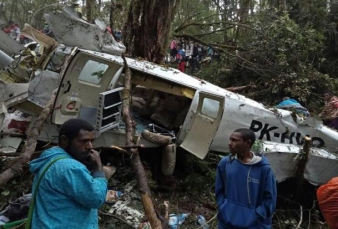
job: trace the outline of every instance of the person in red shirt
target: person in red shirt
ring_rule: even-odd
[[[178,69],[182,72],[183,72],[184,74],[185,70],[186,63],[185,58],[186,60],[185,56],[185,52],[180,45],[179,47],[178,45],[178,51],[176,57],[176,58],[178,61]]]

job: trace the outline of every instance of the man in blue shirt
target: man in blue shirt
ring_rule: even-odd
[[[37,179],[51,161],[58,157],[62,156],[67,157],[57,161],[51,165],[42,178],[37,191],[32,219],[32,229],[57,229],[64,228],[81,229],[98,228],[98,208],[104,204],[107,191],[107,181],[103,169],[99,153],[94,150],[92,143],[95,139],[95,132],[93,126],[84,120],[76,119],[72,119],[67,121],[61,126],[59,134],[59,146],[48,149],[43,152],[40,157],[34,160],[30,164],[30,171],[35,174],[33,186],[33,191],[37,183]]]
[[[229,147],[231,156],[222,158],[217,168],[215,190],[217,203],[219,212],[218,215],[218,229],[271,229],[273,211],[275,211],[277,195],[275,179],[268,160],[264,157],[257,156],[251,152],[251,148],[255,140],[255,136],[254,132],[248,129],[236,129],[230,137]]]

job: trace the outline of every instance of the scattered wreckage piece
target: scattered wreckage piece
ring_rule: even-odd
[[[144,214],[144,210],[141,205],[140,194],[136,192],[134,192],[134,187],[136,186],[137,182],[138,181],[134,180],[125,185],[125,187],[123,191],[123,198],[121,199],[116,200],[116,201],[110,208],[108,212],[108,214],[112,214],[118,216],[122,218],[126,221],[128,225],[132,225],[134,227],[132,228],[137,228],[141,222],[145,215]],[[139,200],[140,202],[138,205],[136,200]]]
[[[0,50],[1,50],[7,54],[7,55],[12,56],[16,55],[21,52],[20,51],[24,49],[24,47],[23,45],[18,43],[18,42],[14,40],[4,32],[1,29],[0,31]]]
[[[58,42],[52,38],[37,30],[32,27],[28,24],[26,23],[24,26],[24,27],[21,32],[22,35],[34,41],[38,41],[44,48],[48,49],[52,49],[58,46]]]
[[[5,184],[14,177],[22,172],[22,168],[29,162],[31,157],[35,151],[36,146],[37,142],[37,139],[41,131],[46,120],[49,116],[53,108],[53,104],[54,104],[57,91],[57,89],[55,89],[51,96],[49,101],[46,106],[40,114],[38,118],[34,123],[32,128],[30,129],[26,143],[22,153],[19,158],[13,161],[13,162],[9,168],[1,173],[0,176],[0,186],[4,185]]]
[[[274,172],[277,182],[282,182],[289,178],[296,176],[297,169],[299,162],[302,158],[303,154],[299,152],[303,150],[301,146],[297,146],[292,144],[285,144],[265,141],[261,141],[261,146],[259,150],[255,150],[255,152],[262,153],[267,157],[271,165],[271,167]],[[336,177],[338,173],[338,156],[327,151],[323,149],[315,147],[311,147],[310,149],[307,163],[305,164],[304,175],[304,179],[314,185],[318,186],[324,184],[333,177]]]
[[[69,46],[77,47],[86,49],[118,55],[121,55],[126,49],[124,45],[120,42],[117,42],[112,35],[107,31],[105,23],[96,19],[95,22],[97,24],[92,24],[80,18],[74,8],[69,6],[64,6],[62,12],[57,11],[46,14],[44,16],[54,34],[56,38],[59,42]]]
[[[11,63],[15,60],[12,58],[8,55],[7,54],[0,50],[0,69],[2,69],[11,64]]]

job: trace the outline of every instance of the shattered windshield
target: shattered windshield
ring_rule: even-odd
[[[89,59],[83,68],[79,76],[79,81],[85,81],[85,82],[97,85],[101,85],[100,84],[102,77],[108,68],[108,65],[96,61],[90,60]]]

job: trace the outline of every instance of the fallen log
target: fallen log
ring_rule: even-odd
[[[39,136],[45,122],[50,114],[53,107],[54,103],[56,97],[57,89],[55,89],[52,94],[50,99],[35,122],[34,122],[33,126],[29,132],[27,140],[22,153],[17,159],[13,160],[8,169],[7,169],[0,174],[0,187],[6,184],[10,180],[23,172],[23,168],[30,160],[35,151],[38,136]]]
[[[124,54],[121,55],[124,61],[125,71],[125,80],[122,99],[122,115],[126,128],[126,145],[129,147],[125,149],[131,154],[132,165],[136,175],[138,187],[140,193],[143,206],[145,213],[150,224],[152,229],[162,229],[161,221],[159,219],[155,211],[151,198],[150,189],[149,190],[146,174],[140,158],[138,150],[136,147],[137,143],[134,141],[135,123],[132,118],[130,110],[131,98],[131,72],[129,67],[126,61]],[[136,148],[132,148],[133,145]]]

